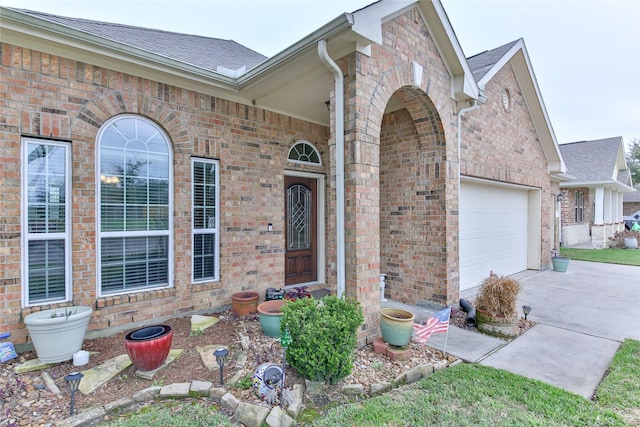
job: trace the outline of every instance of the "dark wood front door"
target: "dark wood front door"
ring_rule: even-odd
[[[285,176],[285,229],[286,237],[285,274],[285,285],[291,285],[310,282],[317,280],[317,205],[317,181],[313,179],[289,176]]]

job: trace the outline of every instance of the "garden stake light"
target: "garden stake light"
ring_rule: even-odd
[[[532,308],[532,307],[525,305],[523,305],[522,308],[524,313],[525,319],[526,321],[527,319],[527,317],[530,312]]]
[[[219,366],[220,372],[220,384],[223,385],[223,368],[227,358],[228,354],[228,350],[224,348],[219,348],[213,352],[214,355]]]
[[[78,372],[73,372],[64,377],[67,385],[71,392],[70,409],[70,416],[74,414],[75,393],[79,386],[80,382],[84,375]]]

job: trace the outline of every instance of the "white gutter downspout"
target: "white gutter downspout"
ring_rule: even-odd
[[[461,178],[461,124],[463,115],[480,107],[475,99],[470,107],[464,108],[459,110],[457,116],[457,136],[458,142],[457,140],[458,150],[458,162],[459,166],[458,177],[458,200],[460,200]]]
[[[318,42],[318,52],[320,60],[330,69],[335,79],[335,86],[334,90],[335,96],[335,138],[336,146],[335,150],[336,164],[336,239],[337,261],[337,294],[341,299],[345,294],[345,207],[344,160],[344,78],[341,70],[338,66],[330,57],[327,51],[327,43],[325,39]]]

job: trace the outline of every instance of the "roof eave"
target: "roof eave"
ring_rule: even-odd
[[[632,192],[637,190],[618,181],[613,180],[595,181],[580,181],[576,180],[571,182],[560,183],[560,188],[577,188],[581,187],[592,188],[603,187],[617,190],[623,193],[627,193]]]

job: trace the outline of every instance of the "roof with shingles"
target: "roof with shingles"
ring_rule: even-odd
[[[515,40],[502,46],[483,52],[467,58],[467,61],[471,70],[475,80],[479,82],[500,60],[519,40]]]
[[[629,173],[625,170],[621,170],[616,177],[616,164],[622,142],[622,137],[613,137],[604,139],[563,144],[560,145],[560,150],[567,166],[567,173],[576,177],[576,182],[603,182],[615,180],[629,186]]]
[[[10,8],[11,10],[58,24],[89,34],[116,42],[210,71],[217,72],[218,65],[233,70],[237,70],[244,66],[248,70],[265,61],[268,58],[232,40],[226,40],[195,35],[176,33],[160,30],[75,18],[66,17],[40,12],[23,9]]]

